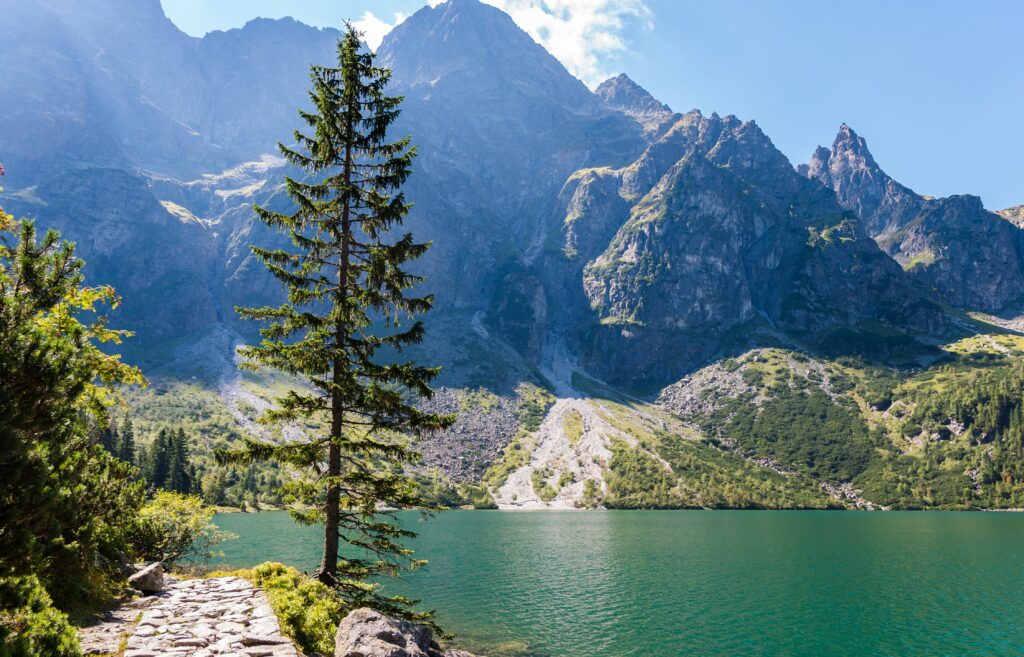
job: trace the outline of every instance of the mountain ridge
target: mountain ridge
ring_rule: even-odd
[[[753,120],[673,111],[623,74],[591,91],[502,12],[475,0],[454,0],[416,12],[384,38],[377,61],[393,68],[392,92],[406,97],[395,134],[411,134],[421,153],[405,192],[414,205],[406,227],[434,245],[417,266],[438,303],[414,357],[443,366],[437,410],[468,415],[456,428],[421,441],[426,473],[435,468],[455,486],[471,486],[470,498],[511,505],[824,507],[861,505],[854,483],[870,491],[866,504],[925,504],[927,500],[877,488],[926,464],[923,444],[969,470],[991,466],[971,439],[949,442],[933,417],[928,432],[869,409],[894,372],[936,375],[951,361],[964,369],[961,384],[980,371],[987,333],[999,333],[975,316],[1014,309],[1023,244],[1014,216],[989,213],[975,197],[923,198],[885,174],[860,136],[844,123],[831,148],[818,148],[807,165],[795,167]],[[120,0],[94,5],[72,30],[79,4],[62,0],[57,17],[36,1],[0,0],[20,20],[1,25],[4,97],[38,96],[0,107],[0,149],[10,173],[3,205],[77,240],[91,283],[112,283],[126,299],[119,320],[138,333],[125,352],[155,376],[157,391],[132,397],[144,426],[155,427],[167,414],[200,427],[209,446],[251,431],[250,410],[268,404],[267,388],[284,385],[272,377],[243,379],[234,370],[235,344],[255,339],[255,326],[238,321],[233,307],[277,303],[282,292],[249,253],[249,244],[288,244],[253,217],[253,204],[289,212],[282,175],[303,175],[269,154],[297,122],[310,62],[331,63],[336,32],[286,20],[259,20],[198,39],[182,34],[148,3],[113,17]],[[791,413],[807,429],[821,413],[844,424],[845,444],[828,446],[830,457],[855,456],[857,468],[801,466],[802,446],[768,447],[759,428]],[[127,19],[151,50],[114,44],[97,60],[97,50]],[[1011,379],[1019,344],[999,337],[1000,373]],[[674,400],[721,394],[727,405],[676,405]],[[170,411],[180,399],[203,411],[201,421]],[[43,34],[67,35],[64,42],[34,51]],[[817,380],[856,378],[855,392]],[[932,402],[900,388],[899,394],[923,408]],[[974,484],[959,473],[943,485]],[[947,489],[942,505],[963,503]],[[886,424],[884,439],[865,428]],[[47,78],[69,83],[45,88]]]

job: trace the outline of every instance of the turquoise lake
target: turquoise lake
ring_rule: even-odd
[[[544,657],[807,656],[969,656],[1024,655],[1024,513],[914,513],[686,511],[538,512],[469,511],[444,513],[421,523],[413,513],[402,518],[421,535],[411,543],[418,556],[430,560],[429,568],[388,584],[386,589],[420,598],[461,646],[494,657],[509,655]],[[310,571],[319,563],[320,532],[296,526],[285,513],[220,514],[215,522],[241,537],[223,545],[225,557],[216,564],[239,567],[274,559]]]

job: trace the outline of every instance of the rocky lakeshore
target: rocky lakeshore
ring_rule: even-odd
[[[306,657],[284,633],[263,591],[244,578],[231,576],[183,580],[163,576],[157,563],[139,572],[145,577],[133,579],[132,585],[150,595],[130,601],[106,615],[103,622],[80,630],[83,653],[89,655],[121,655],[127,657]],[[336,634],[334,657],[476,657],[464,651],[441,648],[427,627],[389,617],[367,608],[352,611],[341,623]]]

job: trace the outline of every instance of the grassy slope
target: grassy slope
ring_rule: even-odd
[[[771,459],[791,469],[832,482],[851,482],[869,501],[895,508],[1004,508],[1024,506],[1024,487],[1016,475],[1021,469],[1019,429],[1014,427],[1014,412],[1019,414],[1024,381],[1024,337],[1005,335],[979,335],[946,346],[944,359],[921,370],[901,372],[875,366],[853,359],[812,359],[801,353],[778,349],[756,350],[720,365],[739,373],[751,389],[737,395],[722,394],[714,410],[695,418],[706,433],[734,444],[738,451],[751,457]],[[712,384],[706,394],[721,394]]]

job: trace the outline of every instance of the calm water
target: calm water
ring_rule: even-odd
[[[416,526],[421,536],[412,544],[431,566],[388,588],[422,598],[464,647],[504,655],[575,657],[772,656],[911,656],[1024,655],[1024,514],[793,512],[448,512]],[[295,526],[284,513],[218,515],[219,526],[242,536],[225,546],[225,562],[236,567],[274,559],[311,571],[319,561],[319,533]]]

